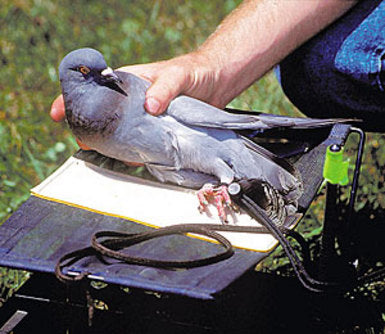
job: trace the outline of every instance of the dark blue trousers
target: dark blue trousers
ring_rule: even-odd
[[[385,131],[385,1],[375,0],[362,0],[341,18],[296,50],[280,63],[279,69],[281,84],[286,95],[303,113],[310,117],[350,117],[363,119],[362,128],[374,131]]]

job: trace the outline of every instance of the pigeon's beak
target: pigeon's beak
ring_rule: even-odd
[[[122,83],[121,79],[118,76],[110,67],[108,67],[102,71],[101,74],[102,76],[106,81],[118,83]]]

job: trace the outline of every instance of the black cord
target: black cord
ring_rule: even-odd
[[[137,234],[130,234],[118,232],[102,231],[94,234],[91,241],[92,246],[96,251],[102,255],[117,259],[127,263],[148,266],[164,268],[191,268],[215,263],[226,259],[232,256],[234,252],[231,242],[226,238],[220,234],[210,229],[201,226],[183,225],[174,225],[151,231]],[[202,235],[218,241],[225,249],[223,252],[202,259],[181,261],[175,260],[170,261],[158,260],[141,257],[132,257],[117,250],[124,248],[149,240],[159,237],[175,234],[191,233]],[[108,239],[101,243],[97,239],[109,237],[114,239]]]
[[[279,242],[288,257],[291,264],[297,277],[305,288],[311,291],[316,292],[324,292],[327,287],[336,287],[338,283],[330,282],[323,282],[315,279],[310,276],[304,267],[301,261],[298,257],[294,250],[277,226],[273,224],[261,208],[259,208],[257,204],[250,199],[247,195],[243,194],[240,199],[241,202],[251,216],[263,224],[273,235]]]
[[[63,269],[73,264],[86,256],[96,255],[102,255],[114,258],[132,264],[166,268],[191,268],[215,263],[226,259],[232,256],[234,251],[229,240],[216,231],[222,231],[246,233],[271,233],[266,227],[260,226],[239,226],[215,224],[180,224],[166,227],[142,233],[126,233],[110,231],[101,231],[94,234],[91,239],[91,247],[80,249],[67,254],[60,258],[55,267],[55,274],[61,281],[72,282],[79,281],[89,275],[87,271],[76,276],[63,273]],[[124,248],[149,240],[168,235],[181,234],[192,233],[202,235],[218,241],[225,249],[223,252],[202,259],[182,261],[174,260],[167,261],[138,257],[129,256],[119,251]],[[302,237],[297,233],[282,226],[278,230],[295,238],[307,255],[308,251],[306,243]],[[100,242],[99,238],[110,238]]]

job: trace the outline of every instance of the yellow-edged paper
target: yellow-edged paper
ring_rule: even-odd
[[[76,158],[71,157],[55,172],[40,184],[31,190],[32,194],[39,197],[92,211],[117,217],[125,218],[139,223],[154,227],[161,227],[185,223],[220,224],[215,205],[209,205],[207,212],[201,214],[198,209],[198,203],[196,191],[166,184],[159,183],[115,172],[101,168]],[[220,232],[236,247],[257,251],[266,252],[274,248],[277,244],[277,240],[268,234],[257,234],[233,232]],[[232,213],[229,217],[229,224],[251,226],[260,225],[246,214],[242,213]]]

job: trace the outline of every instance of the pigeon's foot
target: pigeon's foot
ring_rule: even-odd
[[[215,186],[211,184],[205,184],[198,192],[197,194],[199,202],[199,206],[198,208],[200,212],[203,212],[209,204],[209,201],[214,201],[218,212],[218,215],[222,223],[227,223],[227,216],[225,208],[227,207],[230,208],[233,206],[230,196],[228,192],[227,186],[223,185],[219,186]]]

